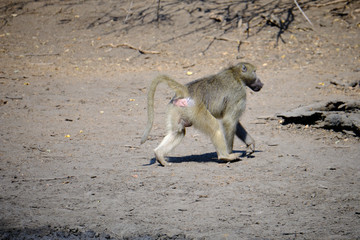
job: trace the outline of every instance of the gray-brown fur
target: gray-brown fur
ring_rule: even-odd
[[[218,158],[227,161],[238,160],[239,154],[232,153],[233,141],[235,134],[243,141],[244,141],[250,150],[249,153],[253,152],[255,148],[255,144],[253,139],[246,131],[238,121],[245,108],[246,102],[246,91],[245,86],[248,86],[255,91],[259,91],[263,85],[260,80],[256,77],[256,69],[252,64],[246,63],[241,63],[226,69],[215,75],[199,79],[184,85],[182,85],[166,76],[160,76],[154,79],[150,87],[148,94],[148,122],[140,143],[145,142],[151,129],[153,122],[153,115],[154,95],[157,85],[162,82],[166,82],[175,92],[175,96],[169,105],[167,125],[168,133],[158,147],[154,150],[157,161],[163,166],[168,165],[164,157],[175,147],[180,143],[185,134],[185,127],[193,126],[208,135],[213,143],[218,154]],[[179,99],[184,101],[175,101]],[[193,103],[188,105],[187,102]]]

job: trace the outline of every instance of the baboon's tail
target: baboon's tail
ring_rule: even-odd
[[[144,132],[141,139],[141,144],[142,144],[146,141],[151,130],[153,124],[154,114],[154,97],[157,86],[159,84],[163,82],[167,83],[168,86],[175,91],[177,97],[182,98],[188,97],[189,96],[187,88],[183,85],[165,75],[160,75],[153,80],[148,91],[148,102],[147,107],[148,119],[145,131]]]

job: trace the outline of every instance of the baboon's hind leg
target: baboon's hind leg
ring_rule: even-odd
[[[170,108],[168,114],[167,134],[162,141],[159,146],[155,149],[154,150],[157,161],[163,166],[169,165],[166,160],[165,158],[167,154],[179,144],[184,137],[185,135],[185,127],[184,122],[181,118],[181,114],[179,112],[177,108],[171,107]]]
[[[169,131],[158,147],[154,150],[157,161],[163,166],[169,165],[166,160],[165,157],[167,154],[179,144],[185,135],[185,129],[184,127],[182,131]]]
[[[231,118],[226,118],[226,117],[221,121],[223,133],[226,141],[227,149],[227,151],[230,155],[233,151],[233,147],[235,132],[236,126],[233,122],[233,119]]]

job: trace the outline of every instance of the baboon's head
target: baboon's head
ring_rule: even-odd
[[[256,67],[253,65],[249,63],[239,63],[236,67],[238,74],[240,74],[240,78],[245,84],[247,86],[254,91],[260,91],[260,90],[263,86],[263,84],[257,76],[256,73]]]

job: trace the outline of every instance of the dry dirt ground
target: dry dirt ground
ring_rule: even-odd
[[[360,88],[345,85],[360,80],[360,2],[355,0],[298,1],[313,27],[291,0],[225,1],[165,0],[161,1],[99,0],[1,0],[0,5],[0,216],[0,239],[294,239],[360,239],[360,154],[359,135],[316,128],[310,125],[282,125],[276,114],[319,101],[336,99],[359,100]],[[169,74],[183,83],[215,73],[237,61],[248,61],[258,66],[258,75],[266,85],[259,93],[248,92],[247,109],[241,120],[256,141],[257,150],[252,157],[227,165],[218,161],[210,140],[197,131],[190,128],[184,141],[170,156],[171,167],[160,167],[154,160],[153,149],[158,145],[165,133],[164,123],[167,104],[173,93],[164,86],[159,87],[156,97],[156,111],[155,124],[149,140],[144,145],[139,145],[146,118],[146,92],[150,81],[159,74]],[[246,147],[236,139],[233,150],[243,152]],[[341,82],[346,86],[334,85],[331,81]]]

